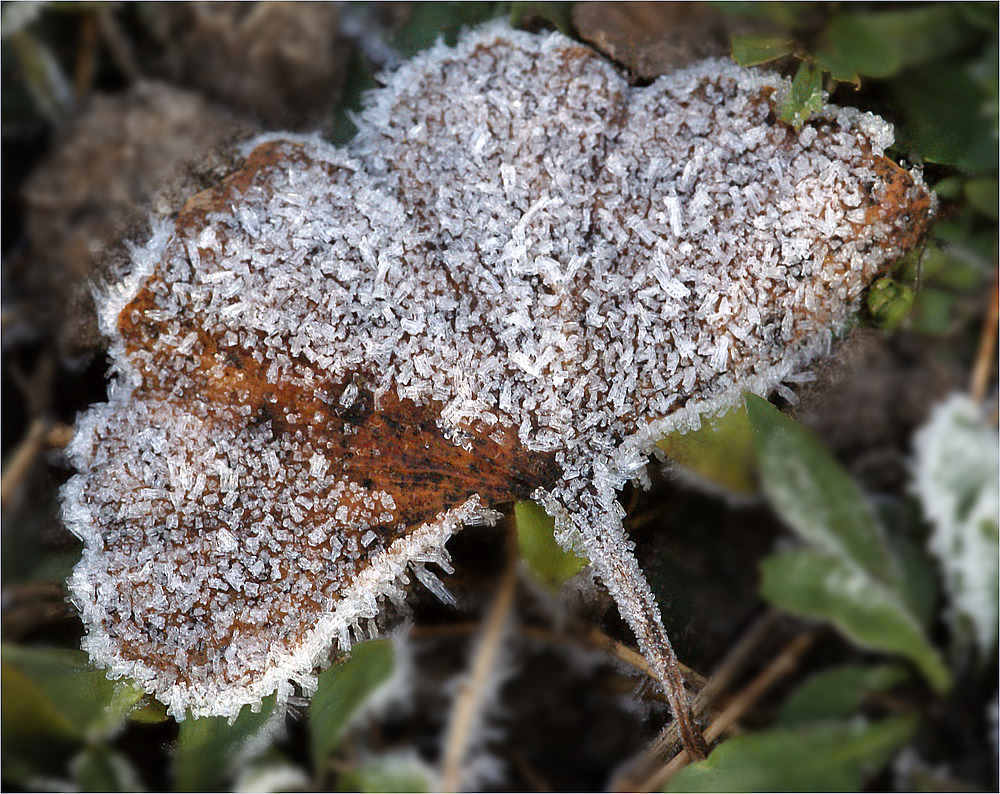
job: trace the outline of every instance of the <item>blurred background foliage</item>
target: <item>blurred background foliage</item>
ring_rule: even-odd
[[[997,713],[996,300],[997,283],[998,11],[996,3],[491,3],[211,4],[8,2],[2,4],[3,234],[3,784],[8,790],[434,790],[439,788],[739,790],[995,790]],[[71,474],[59,452],[75,413],[104,394],[105,364],[86,295],[90,279],[113,279],[122,238],[141,237],[148,214],[169,216],[184,197],[214,182],[236,163],[215,151],[264,129],[317,129],[334,143],[350,139],[353,115],[381,71],[466,27],[500,17],[529,30],[558,29],[602,51],[640,85],[692,58],[713,55],[779,70],[794,79],[779,116],[799,128],[825,100],[872,110],[896,123],[895,157],[921,168],[941,203],[929,238],[872,288],[850,339],[817,368],[817,381],[766,401],[756,397],[691,434],[663,439],[666,474],[655,472],[652,492],[626,492],[630,529],[687,671],[696,709],[718,746],[706,761],[680,768],[663,702],[644,679],[630,636],[577,557],[559,547],[543,510],[521,502],[498,529],[465,533],[454,540],[456,610],[415,591],[407,615],[389,615],[386,623],[410,629],[358,644],[320,676],[318,689],[285,716],[267,702],[235,720],[169,720],[162,706],[126,681],[109,681],[77,648],[82,630],[62,583],[79,556],[79,545],[58,523],[57,486]],[[478,686],[479,727],[461,739],[463,777],[449,778],[444,760],[456,742],[447,729],[460,700]],[[470,676],[486,615],[500,615],[501,646],[485,683]],[[165,142],[171,136],[183,143],[184,166]],[[164,198],[151,183],[166,180],[176,191]],[[498,596],[506,587],[518,590],[511,607]]]

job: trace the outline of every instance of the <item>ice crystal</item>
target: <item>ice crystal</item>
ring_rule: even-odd
[[[455,48],[439,46],[401,66],[368,100],[355,141],[340,150],[313,139],[262,140],[241,173],[189,203],[176,222],[134,252],[135,274],[103,300],[116,374],[108,401],[82,416],[70,454],[80,473],[65,487],[65,519],[87,546],[70,585],[88,628],[85,648],[114,674],[132,676],[178,714],[232,714],[274,690],[287,699],[294,681],[306,688],[334,644],[349,645],[352,626],[377,614],[381,596],[397,597],[409,564],[445,563],[444,541],[465,522],[490,519],[486,506],[532,495],[556,518],[559,538],[590,556],[632,623],[652,600],[623,532],[615,493],[629,479],[642,478],[650,446],[669,430],[691,428],[748,390],[765,393],[801,368],[847,320],[866,284],[912,244],[925,224],[931,200],[920,179],[883,157],[892,129],[873,115],[827,106],[798,133],[774,119],[787,80],[711,60],[635,88],[597,55],[558,34],[536,36],[493,27],[468,36]]]

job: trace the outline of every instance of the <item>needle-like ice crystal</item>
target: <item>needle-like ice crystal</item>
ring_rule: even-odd
[[[443,543],[464,524],[492,518],[488,506],[534,495],[556,517],[559,537],[592,559],[648,651],[658,615],[623,532],[615,493],[628,479],[643,477],[650,446],[667,431],[692,428],[748,390],[764,394],[819,353],[846,322],[867,284],[918,239],[932,202],[920,179],[883,156],[892,128],[874,115],[829,106],[797,132],[775,119],[775,104],[789,86],[778,76],[712,60],[635,88],[597,55],[558,34],[536,36],[491,26],[451,48],[440,45],[403,66],[369,97],[355,142],[339,150],[315,140],[263,141],[239,174],[189,203],[175,222],[134,252],[135,273],[102,299],[116,373],[109,400],[81,417],[70,455],[79,472],[64,489],[64,519],[87,546],[69,585],[88,628],[85,648],[114,675],[130,675],[177,714],[233,714],[275,690],[286,699],[294,681],[309,690],[316,667],[406,581],[407,566],[447,563]]]

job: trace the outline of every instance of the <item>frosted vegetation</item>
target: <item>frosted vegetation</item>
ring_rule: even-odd
[[[591,558],[651,657],[663,632],[656,609],[624,535],[616,493],[628,479],[642,479],[651,446],[667,431],[693,428],[749,390],[763,394],[798,373],[847,321],[866,285],[913,243],[927,221],[931,200],[921,180],[883,157],[892,129],[873,115],[828,106],[797,133],[773,117],[787,80],[720,61],[706,62],[635,89],[597,55],[558,34],[535,36],[492,27],[405,63],[368,101],[356,140],[341,150],[312,139],[262,142],[243,181],[205,214],[160,230],[134,255],[135,273],[101,300],[116,372],[109,400],[82,417],[70,454],[80,472],[65,488],[65,520],[87,547],[70,584],[89,631],[83,644],[95,660],[156,694],[174,713],[231,715],[276,690],[282,703],[298,684],[309,691],[318,665],[379,611],[378,598],[398,596],[409,565],[436,587],[424,563],[446,564],[444,542],[465,523],[492,519],[489,503],[533,494],[556,519],[558,538]],[[511,460],[534,460],[507,490],[474,485],[514,466]],[[419,511],[403,474],[436,487]],[[453,451],[444,458],[420,458],[441,446]]]
[[[928,547],[940,566],[949,604],[948,614],[953,630],[961,645],[972,641],[985,657],[997,646],[998,608],[1000,570],[997,516],[1000,512],[1000,452],[995,431],[984,417],[982,409],[966,395],[955,394],[936,407],[930,419],[916,434],[913,473],[913,488],[932,527]]]

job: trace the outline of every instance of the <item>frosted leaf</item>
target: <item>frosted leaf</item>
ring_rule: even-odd
[[[998,605],[1000,598],[1000,543],[998,539],[998,517],[1000,513],[1000,449],[995,428],[990,425],[979,406],[965,395],[955,394],[935,408],[929,420],[915,435],[912,488],[933,528],[927,546],[940,567],[949,601],[949,617],[957,637],[971,638],[985,655],[997,645]]]
[[[797,133],[773,118],[787,80],[717,60],[632,88],[608,62],[559,34],[535,36],[493,26],[406,62],[369,96],[356,141],[341,149],[304,136],[262,138],[239,173],[188,202],[173,225],[133,252],[135,273],[102,300],[116,374],[108,401],[81,417],[71,455],[80,473],[64,489],[65,521],[87,544],[70,584],[89,631],[84,646],[114,673],[131,675],[177,714],[233,714],[277,689],[280,702],[363,623],[377,615],[380,597],[396,597],[408,564],[445,563],[443,543],[465,523],[495,519],[488,506],[534,496],[556,517],[558,536],[592,558],[647,650],[657,643],[656,609],[624,533],[616,493],[630,478],[642,480],[648,452],[667,431],[691,429],[748,390],[762,394],[798,372],[848,320],[865,286],[921,236],[933,202],[921,180],[884,157],[892,129],[880,119],[848,109],[824,108]]]

